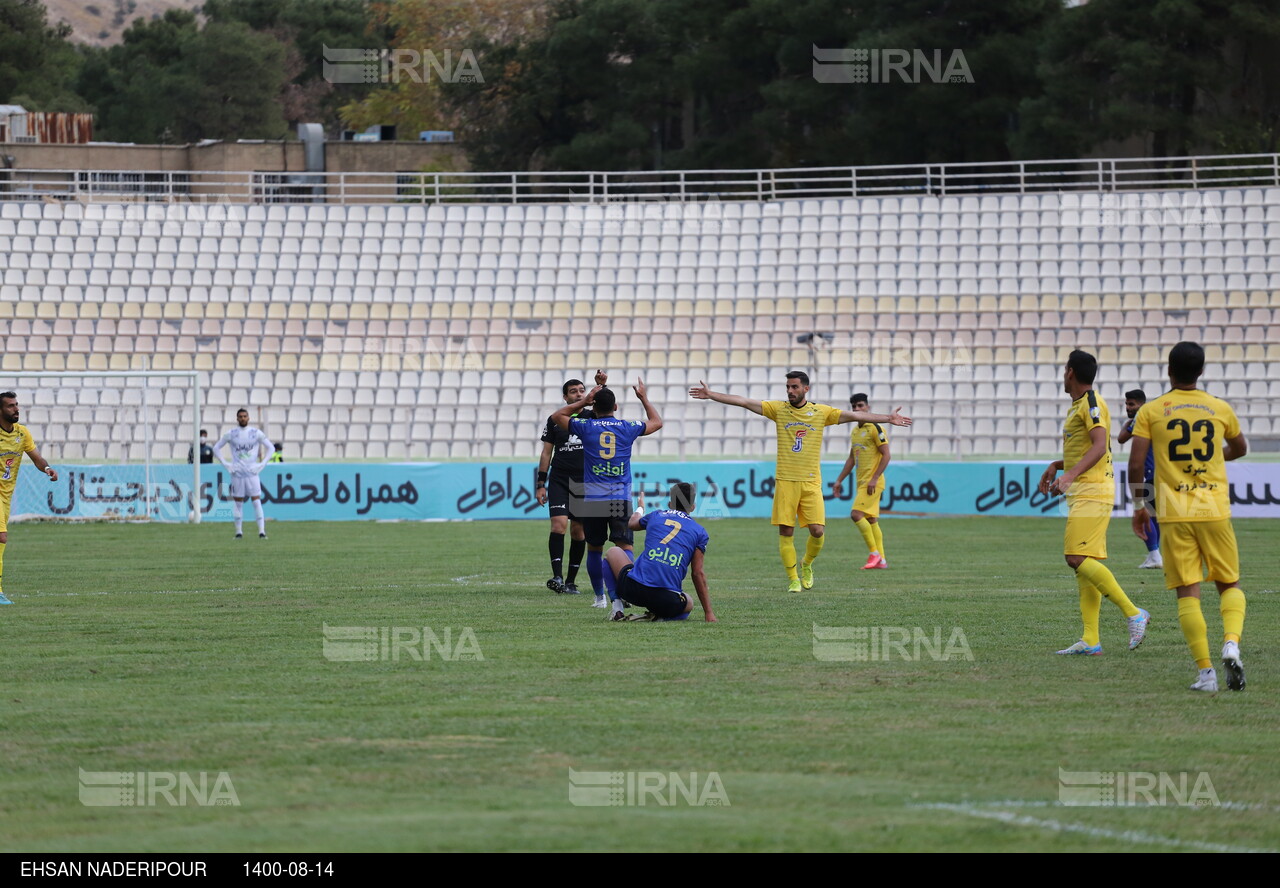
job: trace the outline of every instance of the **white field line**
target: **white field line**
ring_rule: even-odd
[[[972,804],[926,803],[907,807],[946,811],[983,819],[993,820],[1013,826],[1031,827],[1055,832],[1083,834],[1092,837],[1110,839],[1133,845],[1141,844],[1226,853],[1277,853],[1269,849],[1259,849],[1193,840],[1176,839],[1132,830],[1115,830],[1029,816],[1006,811],[992,810]],[[1052,803],[1008,801],[984,804],[990,807],[1049,807]],[[1238,807],[1232,803],[1224,803],[1223,807]]]

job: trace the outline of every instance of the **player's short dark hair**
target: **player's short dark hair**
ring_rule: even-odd
[[[1145,403],[1147,399],[1147,397],[1142,389],[1134,389],[1129,391],[1126,391],[1124,397],[1128,400],[1133,400]]]
[[[696,486],[687,482],[676,482],[669,490],[669,509],[690,513],[694,510],[696,496]]]
[[[1096,358],[1091,354],[1079,349],[1074,349],[1068,357],[1067,367],[1073,370],[1077,381],[1085,385],[1092,385],[1096,377],[1098,363]]]
[[[567,397],[567,395],[569,388],[578,385],[582,385],[585,389],[585,384],[582,380],[576,379],[570,379],[563,384],[562,389],[562,397]]]
[[[809,386],[810,382],[809,376],[805,373],[801,371],[791,371],[786,374],[786,379],[798,379],[802,385]]]
[[[203,436],[207,436],[207,431],[204,429],[199,429],[199,434]]]
[[[16,400],[17,398],[16,392],[12,391],[8,391],[0,393],[0,401],[7,400]]]
[[[866,393],[859,392],[852,395],[851,394],[850,401],[851,406],[859,402],[864,402],[869,403],[869,399]]]
[[[249,413],[248,409],[242,407],[236,411],[236,413],[237,417],[240,413],[244,413],[248,415]]]
[[[610,388],[603,388],[596,395],[593,404],[593,412],[597,415],[611,414],[616,410],[617,402],[615,393]]]
[[[1169,373],[1172,380],[1178,384],[1194,384],[1203,373],[1205,361],[1205,351],[1197,342],[1181,341],[1171,348],[1168,361]]]

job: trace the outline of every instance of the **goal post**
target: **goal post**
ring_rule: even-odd
[[[20,409],[19,421],[28,428],[41,454],[60,474],[55,483],[33,470],[20,471],[11,509],[11,520],[199,522],[211,499],[202,487],[199,434],[202,412],[200,370],[68,371],[13,371],[0,375],[0,391],[15,391]]]

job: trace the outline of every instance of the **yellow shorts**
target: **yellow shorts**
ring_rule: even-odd
[[[1064,539],[1064,554],[1086,556],[1102,560],[1107,559],[1106,536],[1113,504],[1109,501],[1086,500],[1074,498],[1069,501],[1069,510]]]
[[[867,494],[865,482],[858,485],[852,511],[862,512],[866,516],[875,517],[879,516],[881,498],[885,488],[885,480],[882,474],[877,484],[874,494]]]
[[[1238,549],[1233,527],[1229,518],[1214,521],[1161,523],[1161,552],[1167,589],[1171,589],[1200,582],[1204,579],[1231,584],[1240,580]]]
[[[777,480],[773,500],[772,524],[783,526],[807,526],[813,524],[825,525],[825,504],[820,481],[791,481]]]

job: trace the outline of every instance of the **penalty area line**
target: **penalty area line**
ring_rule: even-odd
[[[943,811],[1000,822],[1012,826],[1030,827],[1054,832],[1079,834],[1099,838],[1110,839],[1130,844],[1144,844],[1226,853],[1276,853],[1269,849],[1260,849],[1194,840],[1177,839],[1133,830],[1116,830],[1029,816],[1005,811],[989,810],[966,804],[940,803],[907,805],[911,808]]]

